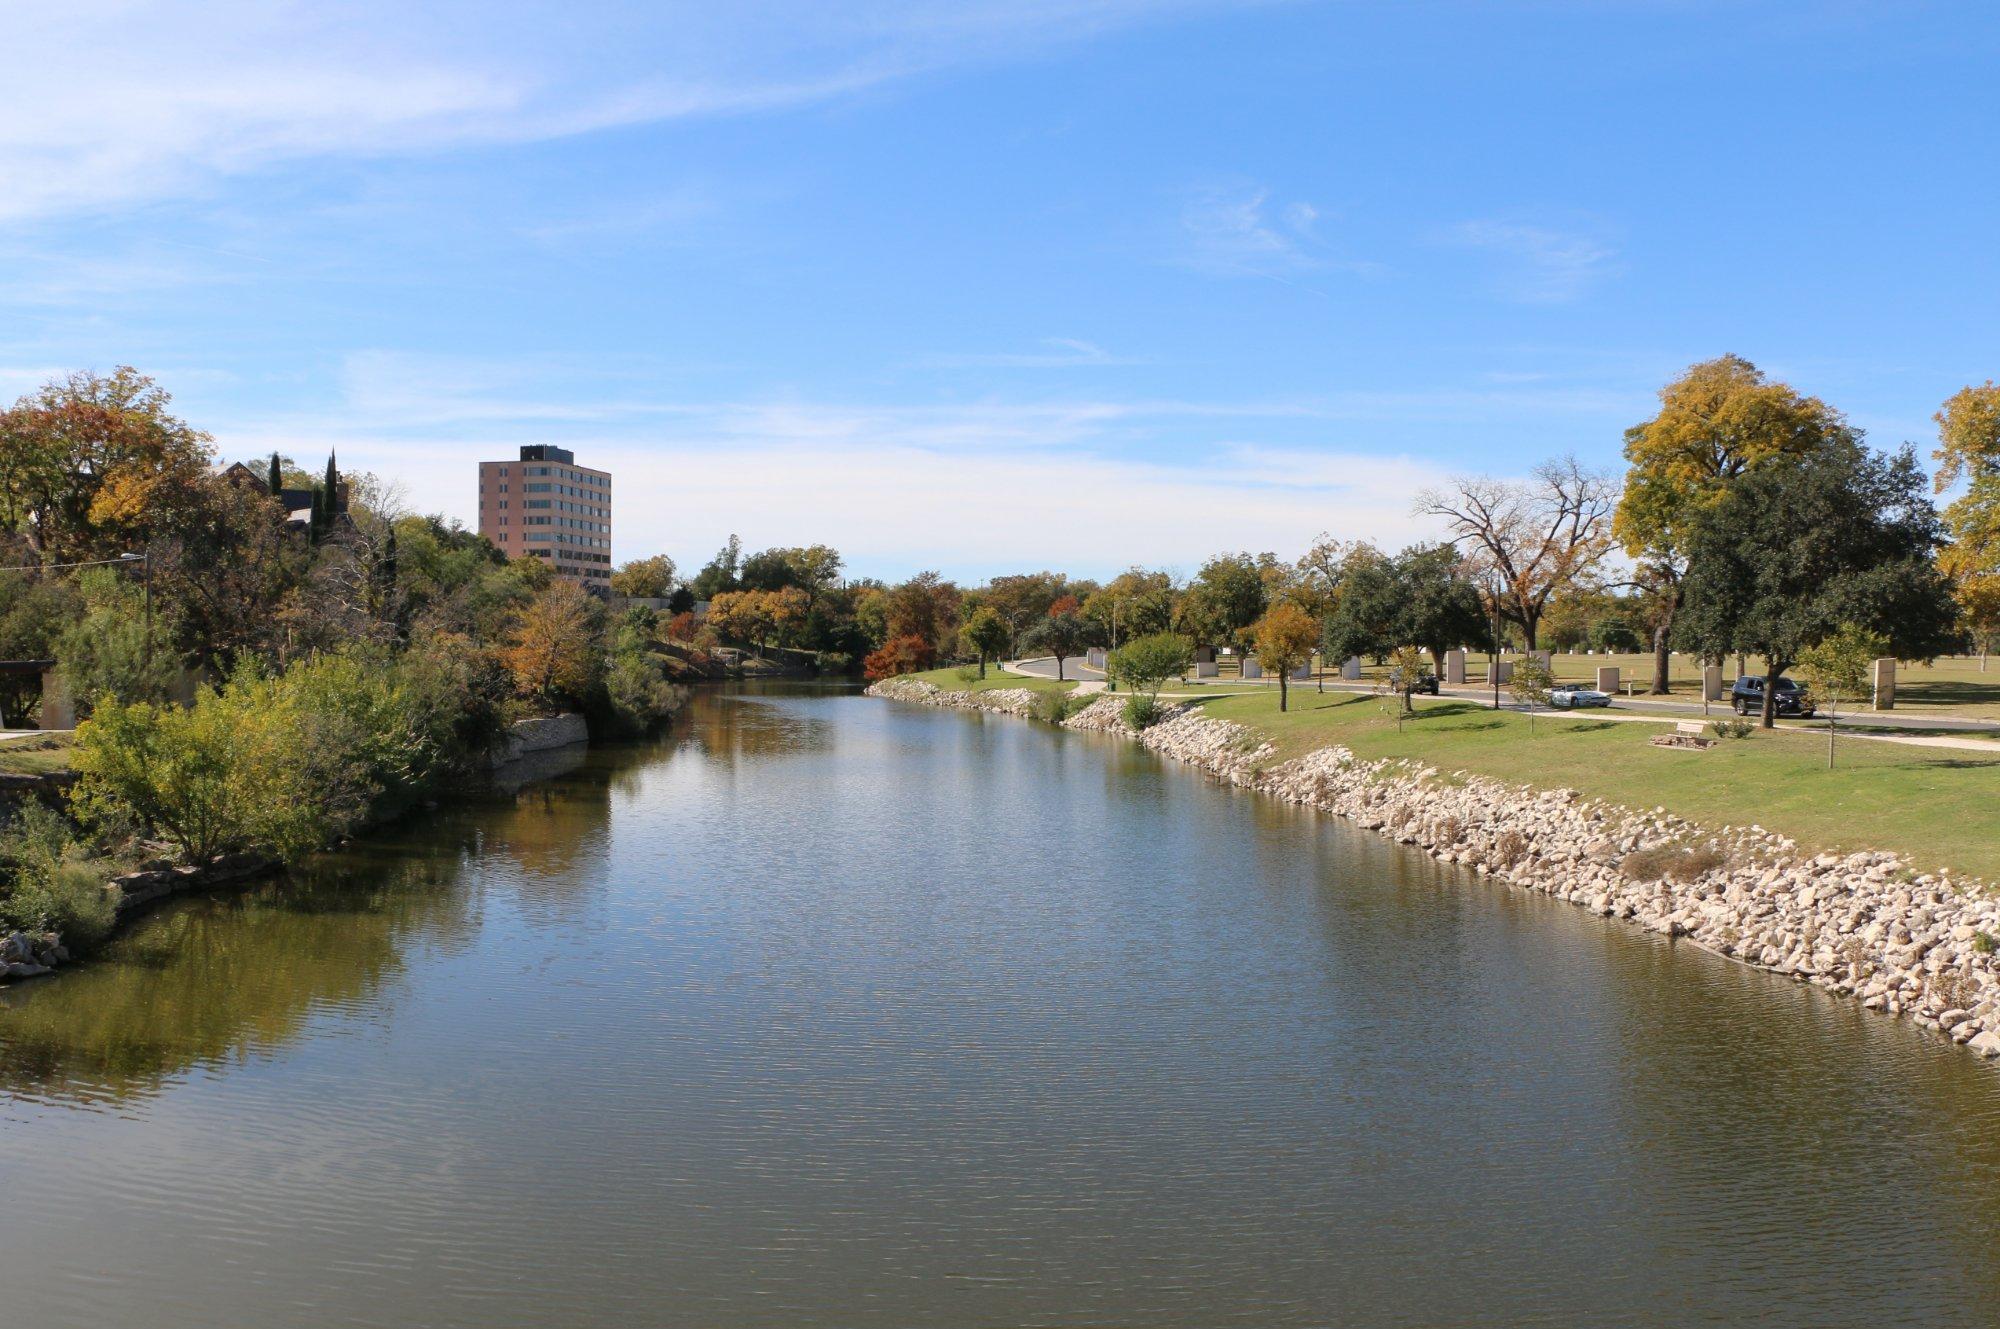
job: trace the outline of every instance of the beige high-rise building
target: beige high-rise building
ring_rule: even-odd
[[[607,472],[576,465],[571,451],[551,445],[523,445],[518,460],[481,462],[479,469],[479,532],[509,557],[536,557],[547,561],[552,570],[589,588],[608,592],[612,542],[612,476]]]

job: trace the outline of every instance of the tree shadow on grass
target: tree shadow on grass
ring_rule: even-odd
[[[1568,728],[1566,732],[1573,733],[1586,733],[1613,729],[1619,727],[1618,722],[1600,720],[1602,721],[1573,723]]]

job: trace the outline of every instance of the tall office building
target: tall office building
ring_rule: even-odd
[[[577,466],[571,451],[550,445],[523,445],[518,460],[480,462],[478,531],[510,558],[527,556],[546,560],[553,571],[592,589],[607,591],[611,568],[612,526],[612,478],[609,472]]]

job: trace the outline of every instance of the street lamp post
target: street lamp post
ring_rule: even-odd
[[[119,555],[119,562],[128,566],[135,563],[142,565],[142,583],[144,595],[144,629],[145,633],[144,660],[149,670],[152,662],[152,603],[150,587],[150,553],[127,552]]]
[[[1492,710],[1500,710],[1499,676],[1497,667],[1500,638],[1500,606],[1497,576],[1489,573],[1488,584],[1489,600],[1492,610],[1492,627],[1489,654],[1489,678],[1493,693]]]

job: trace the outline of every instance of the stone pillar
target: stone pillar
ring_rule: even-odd
[[[1313,676],[1312,666],[1308,664],[1302,664],[1295,669],[1290,676],[1293,681],[1310,681]]]
[[[1892,658],[1881,658],[1874,661],[1872,671],[1873,678],[1874,706],[1876,710],[1894,710],[1896,685],[1896,660]]]
[[[1456,649],[1446,652],[1444,662],[1444,683],[1448,685],[1463,685],[1466,681],[1466,652],[1462,649]]]
[[[1488,684],[1496,682],[1503,684],[1510,682],[1513,669],[1513,662],[1506,660],[1498,660],[1489,664],[1488,677]]]
[[[1724,695],[1722,669],[1721,665],[1704,665],[1702,673],[1702,695],[1704,701],[1711,702],[1722,700]]]
[[[1212,659],[1196,661],[1195,668],[1196,678],[1213,678],[1218,676],[1218,664]]]
[[[1616,666],[1599,666],[1596,670],[1596,690],[1614,695],[1619,691],[1621,679],[1620,669]]]
[[[1361,660],[1357,657],[1349,657],[1341,666],[1341,678],[1345,680],[1358,680],[1361,676]]]
[[[42,730],[69,730],[75,728],[76,718],[74,705],[55,668],[41,672],[42,700],[39,725]]]
[[[1256,660],[1247,657],[1242,661],[1241,676],[1246,679],[1261,679],[1263,675],[1262,665]]]
[[[1529,657],[1537,661],[1546,669],[1552,670],[1552,652],[1545,650],[1536,650],[1528,653]]]

